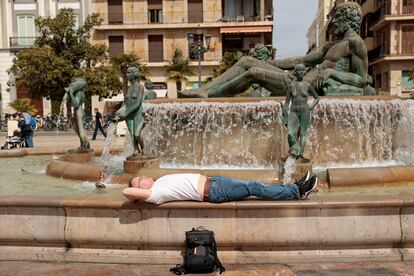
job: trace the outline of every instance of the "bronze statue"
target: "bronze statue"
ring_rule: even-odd
[[[114,121],[120,121],[125,120],[133,142],[134,148],[134,154],[131,156],[137,156],[143,153],[144,146],[143,141],[141,134],[143,128],[144,122],[143,102],[144,98],[144,88],[139,82],[139,72],[138,68],[134,67],[129,67],[127,70],[127,78],[131,83],[129,87],[123,103],[121,107],[115,114]]]
[[[75,110],[75,122],[74,129],[80,140],[80,146],[77,150],[78,153],[85,152],[90,152],[90,144],[88,139],[86,133],[84,126],[84,112],[83,105],[85,97],[83,90],[86,86],[86,82],[84,78],[77,78],[65,89],[68,93]]]
[[[179,92],[182,97],[216,97],[231,96],[243,92],[253,84],[257,83],[271,92],[274,97],[284,95],[293,78],[284,70],[292,70],[299,62],[307,66],[318,66],[308,72],[303,79],[312,84],[320,95],[329,95],[333,94],[350,95],[372,94],[374,91],[370,84],[372,80],[368,75],[368,62],[367,51],[363,40],[358,34],[362,20],[362,13],[359,4],[352,2],[344,2],[336,6],[334,18],[332,22],[335,27],[339,40],[327,44],[304,56],[295,57],[279,60],[272,60],[265,62],[252,57],[244,57],[224,73],[203,87]]]
[[[297,79],[289,85],[286,96],[286,100],[283,106],[284,124],[287,125],[288,131],[288,140],[290,149],[289,153],[300,159],[302,161],[310,161],[303,156],[307,138],[307,132],[310,124],[311,116],[310,112],[311,112],[319,101],[318,95],[312,85],[302,79],[306,73],[306,67],[302,64],[295,65],[294,73]],[[309,107],[306,101],[310,93],[314,98],[313,104]],[[291,106],[288,114],[289,105]]]
[[[152,100],[150,99],[155,99],[157,98],[157,94],[153,91],[153,84],[151,80],[147,79],[146,81],[145,79],[144,86],[146,90],[147,88],[147,91],[145,91],[145,97],[144,95],[145,100],[147,99]]]

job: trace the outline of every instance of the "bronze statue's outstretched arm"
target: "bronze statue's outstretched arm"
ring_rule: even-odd
[[[273,60],[269,63],[281,69],[288,70],[292,70],[297,64],[301,63],[305,65],[306,66],[311,66],[316,65],[322,63],[326,53],[332,46],[332,45],[336,43],[331,42],[326,44],[322,47],[303,56],[300,56],[294,57],[278,60]]]
[[[311,84],[309,84],[309,89],[310,93],[313,97],[314,99],[310,107],[310,110],[314,110],[312,109],[318,104],[319,100],[319,98],[315,90]]]

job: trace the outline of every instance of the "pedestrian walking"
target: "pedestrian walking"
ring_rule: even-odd
[[[94,108],[95,116],[95,127],[93,135],[92,140],[96,140],[96,138],[98,130],[98,128],[106,139],[106,134],[103,128],[103,124],[102,115],[99,111],[98,108]]]

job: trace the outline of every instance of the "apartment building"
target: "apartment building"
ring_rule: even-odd
[[[18,98],[27,97],[27,90],[23,88],[11,88],[10,92],[6,92],[7,83],[13,76],[8,75],[6,71],[10,68],[15,53],[27,47],[33,46],[37,33],[34,22],[36,17],[42,16],[46,16],[54,17],[60,9],[67,8],[73,9],[77,24],[81,24],[89,12],[89,0],[0,0],[0,90],[2,102],[0,112],[6,113],[13,111],[8,107],[8,103]],[[36,105],[40,114],[50,112],[50,105],[49,101],[43,100],[34,100],[32,103]]]
[[[334,0],[318,0],[318,7],[317,12],[313,21],[307,32],[307,37],[308,47],[309,51],[315,48],[317,48],[325,44],[330,39],[329,34],[326,29],[328,24],[329,19],[329,15],[335,2]]]
[[[196,74],[185,83],[183,88],[198,87],[198,77],[200,73],[202,83],[209,76],[213,68],[219,64],[225,51],[238,51],[246,53],[257,43],[262,43],[272,48],[273,9],[271,0],[144,0],[140,1],[132,0],[92,0],[91,11],[100,13],[104,20],[103,24],[96,28],[92,39],[93,43],[103,43],[108,46],[111,55],[117,55],[121,53],[136,53],[141,61],[146,64],[151,73],[150,78],[154,84],[154,90],[160,95],[165,95],[174,99],[177,95],[175,82],[166,80],[164,76],[166,61],[171,59],[176,48],[182,49],[184,55],[190,59],[190,65]],[[200,61],[201,67],[199,72],[197,51],[195,51],[198,41],[205,46],[210,42],[208,50],[200,55]]]
[[[409,93],[414,92],[414,82],[409,79],[409,73],[414,67],[414,0],[361,0],[357,2],[361,4],[363,10],[364,18],[361,35],[365,40],[369,52],[370,70],[375,82],[375,87],[378,92],[388,92],[392,95],[396,95],[404,97],[408,97]]]

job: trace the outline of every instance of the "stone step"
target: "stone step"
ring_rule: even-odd
[[[219,204],[199,202],[173,202],[157,206],[145,203],[125,201],[121,194],[113,197],[55,198],[18,197],[14,196],[0,197],[0,260],[26,260],[125,263],[166,264],[175,264],[181,261],[180,251],[184,247],[185,231],[201,225],[214,231],[219,250],[219,256],[224,263],[236,264],[245,263],[311,262],[397,261],[401,259],[414,261],[414,199],[408,195],[395,197],[380,196],[374,197],[331,197],[325,198],[314,195],[311,200],[301,201],[269,201],[249,200]]]

